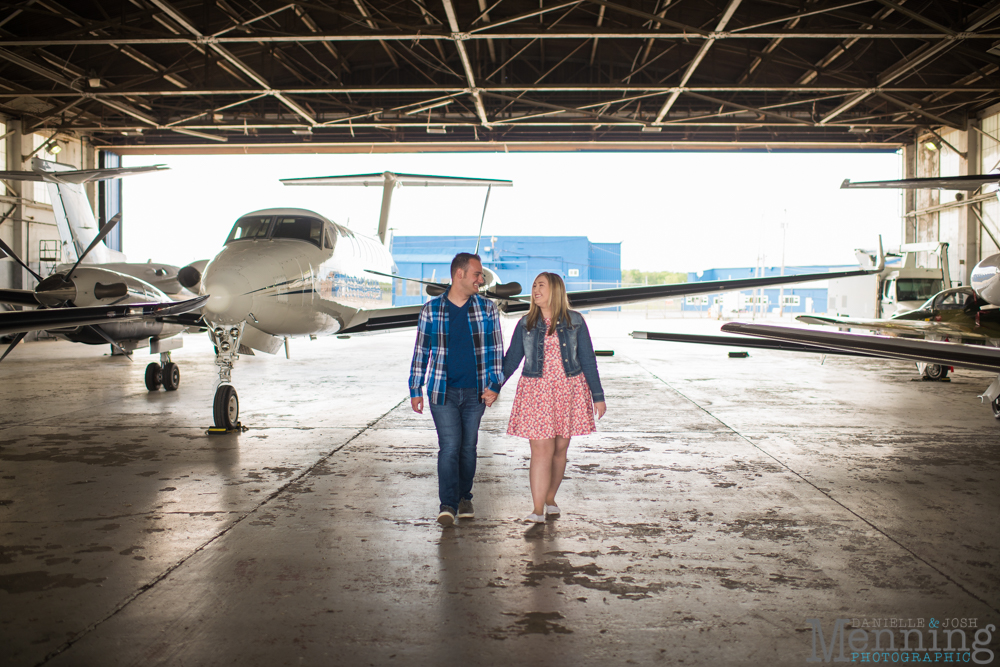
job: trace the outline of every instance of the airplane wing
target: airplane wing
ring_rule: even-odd
[[[872,353],[835,349],[782,340],[775,340],[753,337],[683,334],[664,332],[649,332],[635,331],[630,334],[632,338],[658,341],[715,345],[720,346],[784,351],[805,352],[816,354],[828,354],[850,356],[881,357]]]
[[[726,332],[797,343],[823,348],[835,349],[851,353],[861,352],[883,358],[943,365],[1000,373],[1000,349],[986,346],[839,332],[818,331],[811,329],[734,322],[723,325],[722,330]]]
[[[750,289],[815,281],[861,276],[879,272],[882,268],[862,269],[850,271],[741,279],[712,281],[591,290],[568,292],[567,296],[571,307],[578,309],[600,308],[665,298]],[[509,302],[501,307],[507,313],[527,312],[530,306],[529,302]]]
[[[743,279],[699,282],[568,292],[567,296],[572,307],[578,309],[600,308],[665,298],[798,283],[811,281],[860,276],[878,272],[882,268],[875,269]],[[358,311],[340,333],[344,334],[383,331],[416,326],[422,305]],[[530,303],[517,297],[487,295],[498,300],[498,306],[502,312],[513,314],[529,311]]]
[[[36,330],[42,330],[140,320],[182,314],[201,307],[208,298],[207,295],[181,302],[144,303],[75,308],[56,308],[0,313],[0,334],[18,333]]]
[[[401,186],[414,187],[454,186],[475,187],[480,186],[511,187],[513,182],[508,180],[411,174],[385,172],[379,173],[283,179],[279,179],[283,184],[291,186],[302,185],[343,186],[369,186],[373,187],[386,185],[388,178]]]
[[[917,178],[883,181],[855,182],[846,179],[842,182],[841,189],[895,188],[906,189],[938,189],[972,191],[984,185],[1000,183],[1000,174],[988,174],[950,177]]]
[[[372,333],[389,331],[417,326],[420,312],[424,304],[405,306],[363,311],[359,311],[338,334]]]
[[[37,307],[39,303],[33,290],[25,290],[4,288],[0,290],[0,303],[4,303],[18,305],[33,306]]]
[[[976,331],[974,327],[961,325],[951,322],[939,322],[927,320],[881,319],[850,318],[819,315],[804,315],[796,317],[798,321],[808,324],[815,324],[829,326],[860,328],[887,333],[887,334],[921,336],[932,335],[950,338],[989,340],[990,337]]]

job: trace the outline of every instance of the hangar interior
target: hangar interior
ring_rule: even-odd
[[[851,631],[854,661],[873,661],[874,627],[891,620],[893,642],[909,627],[921,662],[933,647],[964,662],[996,665],[1000,619],[1000,554],[995,515],[1000,468],[994,416],[974,398],[995,374],[966,370],[945,383],[918,383],[910,365],[869,359],[824,359],[764,351],[736,361],[712,350],[627,339],[627,322],[613,315],[591,322],[596,346],[617,353],[599,361],[611,408],[598,433],[574,444],[559,520],[527,529],[516,521],[527,496],[527,446],[504,431],[513,390],[485,418],[480,439],[476,518],[444,532],[433,522],[435,434],[429,417],[411,412],[404,385],[413,332],[293,345],[290,359],[249,357],[242,362],[245,433],[213,436],[205,434],[216,371],[211,340],[188,335],[184,387],[177,392],[146,392],[141,365],[72,343],[40,342],[17,349],[0,367],[0,649],[5,664],[443,664],[788,664],[833,660],[836,639]],[[903,151],[903,178],[992,173],[1000,159],[1000,2],[947,0],[412,0],[404,3],[369,0],[116,0],[88,3],[24,0],[0,6],[0,148],[7,171],[28,171],[35,156],[90,170],[127,155],[520,151]],[[967,285],[976,262],[1000,251],[1000,210],[994,185],[959,197],[932,189],[904,193],[904,241],[950,242],[951,277]],[[0,238],[33,268],[67,259],[42,184],[4,179]],[[120,211],[121,189],[87,185],[101,225]],[[1,262],[0,288],[34,289],[36,279],[12,261]],[[127,253],[130,221],[125,210],[119,241]]]

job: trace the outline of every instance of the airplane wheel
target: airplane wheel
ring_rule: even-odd
[[[163,375],[161,370],[161,366],[157,363],[154,362],[147,365],[145,373],[145,385],[149,391],[157,391],[163,383]]]
[[[924,374],[927,379],[934,381],[944,380],[948,375],[949,371],[949,367],[947,366],[936,364],[927,364]]]
[[[991,407],[995,418],[1000,420],[1000,397],[998,397],[991,402]]]
[[[225,384],[219,386],[215,395],[213,411],[215,426],[219,428],[231,429],[235,427],[238,422],[239,410],[239,403],[237,393],[235,389],[232,385]]]
[[[162,369],[162,381],[164,389],[168,391],[174,391],[179,387],[180,377],[180,373],[178,365],[172,362],[164,365]]]

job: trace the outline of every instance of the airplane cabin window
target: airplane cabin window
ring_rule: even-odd
[[[266,238],[270,226],[271,216],[244,216],[236,222],[226,242],[227,243],[238,240],[261,238]]]
[[[302,216],[277,216],[272,234],[272,238],[296,239],[310,242],[319,247],[321,246],[321,238],[323,231],[323,223],[320,219]]]

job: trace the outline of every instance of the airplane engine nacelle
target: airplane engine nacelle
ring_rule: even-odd
[[[498,284],[488,291],[488,295],[503,298],[507,298],[516,296],[521,293],[522,288],[520,284],[516,282]]]
[[[1000,306],[1000,253],[983,259],[975,266],[970,277],[971,286],[979,296],[991,304]]]
[[[58,273],[48,277],[36,286],[35,293],[39,303],[49,306],[57,306],[68,302],[78,307],[106,305],[127,296],[130,290],[138,289],[138,294],[144,294],[140,281],[132,277],[103,269],[78,267],[69,279],[64,273]],[[156,300],[153,298],[140,300]]]
[[[196,293],[200,292],[201,281],[205,268],[210,260],[199,260],[188,265],[180,269],[177,276],[178,282],[184,287]]]

